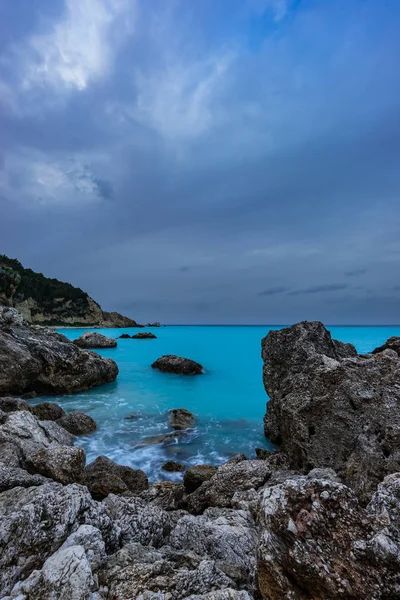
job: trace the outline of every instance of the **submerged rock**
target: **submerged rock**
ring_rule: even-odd
[[[157,338],[153,333],[149,332],[140,332],[132,336],[132,339],[157,339]]]
[[[270,332],[263,341],[262,355],[264,362],[263,374],[265,387],[270,397],[264,422],[266,435],[273,441],[281,445],[281,450],[289,457],[291,467],[307,471],[315,467],[331,467],[360,494],[362,501],[367,502],[383,475],[400,469],[400,389],[399,385],[400,359],[394,351],[388,350],[372,355],[358,356],[353,346],[332,339],[328,332],[320,322],[302,322],[288,329]]]
[[[184,472],[186,467],[183,464],[173,460],[169,460],[161,466],[162,470],[169,472]]]
[[[15,309],[0,307],[0,394],[13,393],[17,394],[29,391],[35,391],[39,393],[64,394],[82,391],[115,380],[118,373],[118,367],[113,360],[103,358],[92,352],[81,350],[63,335],[59,334],[52,330],[27,325]]]
[[[189,411],[183,408],[178,409],[173,409],[168,412],[169,417],[168,422],[171,427],[176,430],[182,430],[194,427],[195,423],[195,416]]]
[[[86,332],[72,342],[79,347],[87,349],[92,348],[112,348],[117,346],[117,341],[113,338],[108,337],[96,332]]]
[[[143,447],[148,445],[157,444],[172,444],[176,442],[179,438],[188,435],[188,432],[185,430],[178,430],[174,432],[152,436],[144,438],[138,442],[136,442],[132,445],[135,447]]]
[[[203,373],[203,367],[198,363],[190,359],[186,358],[179,357],[175,355],[164,355],[155,361],[151,366],[155,369],[165,372],[188,375],[201,374]]]
[[[211,465],[203,464],[191,467],[185,472],[184,479],[184,485],[187,493],[192,493],[206,481],[210,480],[217,472],[217,467]]]
[[[56,422],[62,427],[74,435],[82,435],[90,433],[97,429],[97,425],[93,418],[83,413],[76,411],[63,416]]]
[[[129,492],[134,494],[138,494],[148,488],[148,481],[145,473],[141,470],[135,470],[127,466],[122,466],[116,463],[104,456],[100,456],[86,467],[83,476],[83,481],[95,498],[101,499],[106,497],[110,494],[121,494]]]

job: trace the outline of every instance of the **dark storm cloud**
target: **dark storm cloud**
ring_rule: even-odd
[[[399,3],[350,0],[344,9],[341,0],[326,3],[257,1],[231,0],[228,12],[225,3],[148,3],[128,0],[36,1],[18,18],[22,0],[16,0],[15,7],[0,5],[1,44],[0,79],[0,182],[2,251],[20,258],[26,265],[84,288],[107,308],[124,310],[140,320],[158,319],[169,322],[289,322],[303,318],[317,318],[332,322],[397,320],[397,304],[383,290],[393,289],[400,262],[398,194],[400,190],[398,163],[400,147],[399,109],[400,75],[396,62],[400,47],[396,24],[400,14]],[[345,277],[362,278],[363,287],[336,283]],[[365,289],[375,290],[374,300],[365,300]]]

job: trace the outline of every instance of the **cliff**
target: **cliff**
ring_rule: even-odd
[[[79,288],[53,278],[47,278],[43,274],[24,268],[18,260],[9,258],[4,255],[0,255],[0,304],[16,308],[23,316],[26,321],[33,324],[64,326],[129,327],[138,325],[135,321],[116,312],[109,313],[102,310],[101,306],[86,293]]]

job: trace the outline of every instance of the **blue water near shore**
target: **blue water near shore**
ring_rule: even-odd
[[[169,474],[160,469],[165,461],[173,459],[189,465],[204,463],[220,464],[236,453],[242,452],[253,458],[255,447],[272,448],[263,434],[263,418],[267,398],[262,382],[261,339],[271,330],[282,327],[258,326],[168,326],[152,329],[158,339],[148,340],[118,339],[118,348],[99,350],[101,356],[114,358],[120,371],[117,381],[79,394],[51,398],[67,411],[80,410],[91,415],[98,423],[98,430],[91,435],[79,437],[77,441],[86,449],[88,462],[103,454],[121,464],[143,469],[151,480],[165,479],[179,480],[181,474]],[[400,335],[400,327],[330,327],[332,336],[345,342],[352,342],[359,352],[369,352],[392,335]],[[168,444],[154,444],[142,447],[137,445],[147,437],[168,432],[167,410],[184,407],[197,415],[197,428],[191,433]],[[152,369],[150,363],[164,354],[175,354],[191,358],[203,364],[207,372],[199,376],[184,376],[161,373]],[[135,334],[138,329],[106,329],[96,331],[117,339],[122,333]],[[69,338],[74,339],[89,329],[58,329]],[[133,412],[136,418],[128,418]]]

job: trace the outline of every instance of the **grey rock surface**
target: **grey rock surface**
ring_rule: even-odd
[[[190,359],[181,357],[174,355],[164,355],[155,361],[151,366],[155,369],[165,372],[179,374],[190,375],[203,374],[203,367],[198,363]]]
[[[104,456],[101,456],[87,466],[83,474],[83,481],[95,498],[100,499],[104,498],[110,494],[120,494],[124,493],[139,494],[148,488],[148,480],[143,470],[135,469],[117,464]]]
[[[74,435],[84,435],[92,432],[97,429],[97,425],[93,418],[86,414],[77,411],[65,414],[57,420],[58,425],[59,425]]]
[[[196,420],[194,414],[187,410],[183,408],[177,409],[171,409],[168,413],[168,422],[171,427],[176,430],[182,430],[194,427]]]
[[[72,342],[80,348],[88,349],[93,348],[113,348],[117,346],[117,341],[113,338],[108,337],[96,332],[86,332]]]

